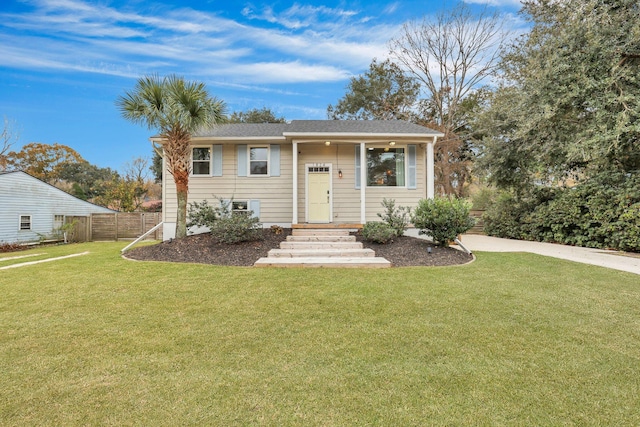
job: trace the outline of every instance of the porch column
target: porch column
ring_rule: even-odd
[[[292,225],[298,223],[298,153],[297,142],[292,142],[293,158],[292,172],[293,178],[293,183],[292,196],[293,194],[292,206],[293,210],[292,215]]]
[[[437,136],[433,136],[433,141],[428,142],[426,148],[426,154],[427,184],[427,199],[433,199],[435,194],[435,187],[434,180],[435,182],[434,165],[434,146],[437,140]]]
[[[366,224],[366,204],[367,168],[366,153],[365,144],[363,141],[360,145],[360,181],[361,211],[360,220],[361,224]]]

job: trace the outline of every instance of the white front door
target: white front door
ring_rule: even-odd
[[[312,223],[327,223],[331,222],[332,216],[331,171],[331,165],[324,164],[320,166],[314,165],[306,165],[307,199],[307,222]]]

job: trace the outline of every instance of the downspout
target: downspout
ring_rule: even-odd
[[[366,222],[366,191],[367,181],[366,156],[365,143],[361,141],[360,146],[360,183],[361,187],[360,191],[361,201],[361,216],[360,221],[363,226]]]
[[[293,158],[292,172],[293,174],[293,183],[292,196],[293,194],[292,206],[293,210],[292,215],[292,225],[298,224],[298,153],[297,142],[292,142]]]

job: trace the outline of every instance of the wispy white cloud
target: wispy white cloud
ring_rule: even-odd
[[[0,64],[8,67],[66,70],[128,77],[153,72],[180,72],[186,75],[202,75],[205,71],[235,83],[252,85],[265,83],[330,82],[346,78],[367,65],[372,58],[384,55],[389,28],[380,26],[378,30],[370,24],[363,26],[358,11],[354,10],[295,4],[279,13],[268,7],[257,12],[248,6],[243,12],[250,22],[255,21],[258,25],[248,25],[210,13],[186,8],[168,9],[158,5],[146,10],[143,2],[117,9],[104,4],[80,0],[32,0],[32,11],[20,14],[0,13],[0,37],[11,38],[8,45],[17,49],[4,49]]]
[[[324,6],[301,5],[296,3],[287,9],[279,13],[269,6],[265,7],[260,10],[256,10],[253,6],[246,6],[242,12],[245,17],[256,20],[263,20],[290,29],[296,29],[307,28],[313,26],[322,26],[328,22],[335,22],[335,20],[343,20],[348,19],[358,14],[358,11],[338,8],[331,8]]]
[[[234,67],[224,70],[223,73],[242,77],[246,80],[258,83],[282,83],[286,82],[290,83],[313,82],[330,82],[342,80],[348,78],[350,74],[345,70],[332,66],[322,65],[306,64],[300,61],[289,61],[285,62],[260,62],[238,65]]]
[[[475,4],[482,4],[490,6],[499,7],[511,7],[518,8],[522,6],[521,0],[466,0],[466,3]]]

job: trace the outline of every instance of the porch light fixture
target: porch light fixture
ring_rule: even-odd
[[[332,143],[330,141],[325,141],[325,146],[328,146]]]
[[[394,141],[390,141],[389,144],[391,146],[395,146],[396,142]]]
[[[338,172],[338,176],[341,180],[343,176],[342,170],[339,170]]]

